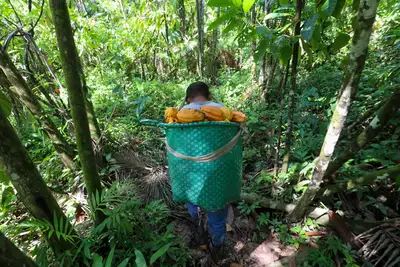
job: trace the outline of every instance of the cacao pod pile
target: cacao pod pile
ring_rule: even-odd
[[[184,108],[178,111],[176,108],[170,107],[165,110],[164,114],[164,118],[165,122],[169,124],[174,123],[186,123],[206,121],[224,121],[229,122],[242,123],[246,122],[246,115],[242,113],[237,111],[233,111],[226,107],[219,108],[214,106],[204,106],[199,110],[192,108]]]

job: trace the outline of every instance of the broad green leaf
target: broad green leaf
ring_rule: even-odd
[[[289,13],[269,13],[265,18],[265,20],[278,18],[282,17],[286,17],[292,15]]]
[[[360,0],[353,0],[352,6],[352,10],[355,11],[357,11],[359,7],[360,3]]]
[[[211,30],[215,29],[215,28],[224,23],[230,20],[236,13],[234,9],[232,10],[231,10],[226,13],[218,18],[209,25],[208,29]]]
[[[279,54],[279,55],[281,62],[282,65],[286,65],[287,63],[290,59],[292,55],[292,48],[289,46],[284,46],[280,49]]]
[[[307,43],[302,39],[301,38],[301,42],[303,50],[307,53],[309,64],[312,65],[312,60],[313,58],[312,51],[308,43]]]
[[[1,91],[0,94],[0,109],[4,114],[7,118],[11,113],[12,106],[11,103],[6,95],[4,95]]]
[[[304,24],[302,29],[301,34],[304,40],[308,41],[311,40],[315,27],[315,25],[318,17],[317,13],[316,15],[315,13],[313,17],[306,20]]]
[[[128,265],[130,258],[127,258],[123,260],[117,267],[126,267]]]
[[[279,0],[279,4],[282,6],[288,5],[289,1],[290,0]]]
[[[257,62],[259,62],[264,55],[267,49],[268,45],[268,41],[264,39],[265,40],[261,40],[256,50],[254,60]]]
[[[340,33],[338,37],[337,37],[332,45],[333,52],[335,53],[339,51],[342,48],[347,45],[350,39],[351,39],[349,35],[344,33]]]
[[[242,4],[242,0],[232,0],[233,5],[237,7],[237,8],[241,8]]]
[[[230,0],[211,0],[208,2],[208,6],[213,7],[223,7],[230,6],[232,5],[232,1]]]
[[[103,260],[101,256],[96,253],[95,252],[93,259],[92,267],[103,267]]]
[[[258,26],[257,25],[256,30],[257,35],[258,35],[264,39],[272,39],[273,33],[272,35],[272,31],[271,31],[265,26]]]
[[[240,21],[234,18],[233,18],[225,28],[223,31],[224,34],[226,34],[231,31],[236,27],[238,26]]]
[[[139,250],[135,249],[135,254],[136,258],[135,262],[137,266],[138,267],[147,267],[147,264],[145,259],[143,255]]]
[[[90,243],[85,243],[84,248],[84,254],[87,259],[91,259],[90,247]]]
[[[346,3],[346,0],[337,0],[337,3],[335,8],[332,14],[333,17],[338,18],[339,18],[340,15],[342,10],[344,7]]]
[[[166,253],[172,244],[173,243],[169,243],[165,245],[155,252],[152,256],[150,260],[150,264],[152,264],[159,258]]]
[[[255,0],[243,0],[243,9],[246,14],[251,8],[255,2]]]
[[[105,265],[105,267],[112,267],[112,263],[115,251],[116,245],[114,244],[109,254],[108,255]]]
[[[0,169],[0,182],[6,184],[10,181],[10,180],[9,176],[5,174],[5,172]]]
[[[337,0],[325,0],[324,4],[321,7],[321,12],[323,15],[323,16],[327,17],[331,16],[336,6],[337,2]]]

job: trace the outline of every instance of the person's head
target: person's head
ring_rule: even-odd
[[[186,101],[187,103],[196,102],[206,101],[211,100],[211,94],[209,90],[209,86],[206,83],[202,82],[197,82],[193,83],[187,88],[186,93]]]

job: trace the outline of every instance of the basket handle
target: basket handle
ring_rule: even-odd
[[[156,120],[146,119],[142,119],[144,120],[140,120],[140,123],[145,126],[154,127],[158,127],[158,126],[160,122]]]

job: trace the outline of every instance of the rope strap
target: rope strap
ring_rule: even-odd
[[[178,158],[196,162],[208,162],[216,160],[225,155],[233,149],[237,143],[240,137],[242,131],[238,131],[238,133],[232,139],[229,143],[213,152],[210,153],[202,156],[193,157],[184,155],[172,149],[168,143],[167,139],[166,142],[166,147],[168,151],[176,157]]]

